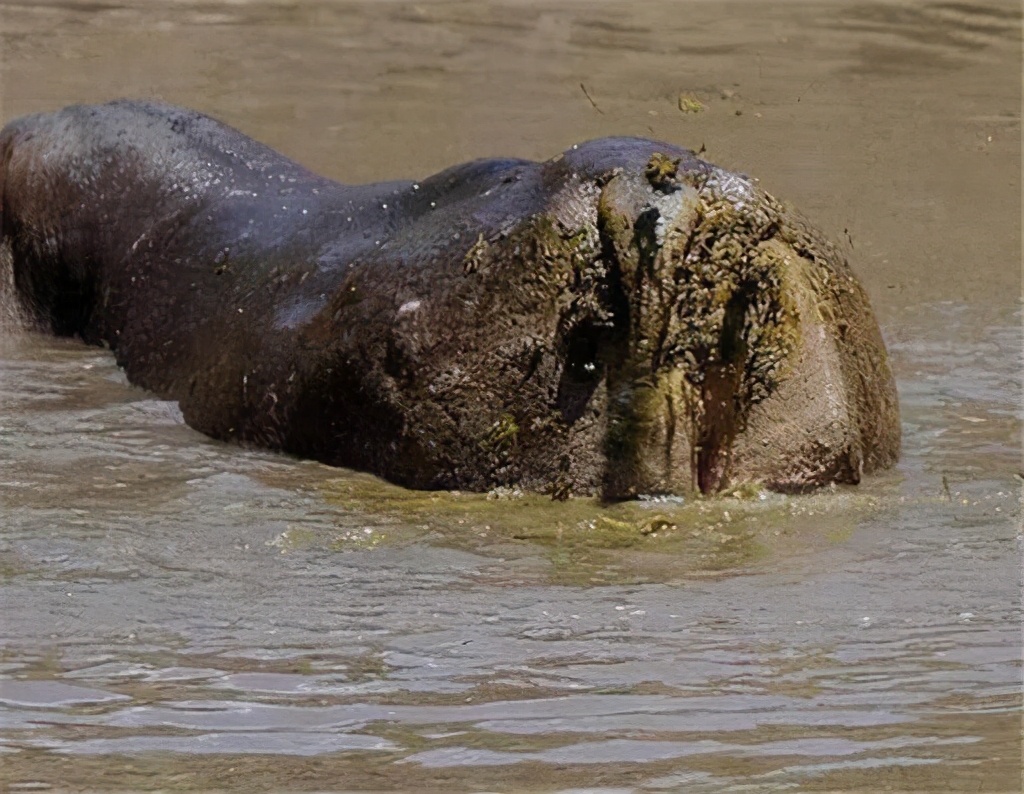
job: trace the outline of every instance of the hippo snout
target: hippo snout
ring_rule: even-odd
[[[780,489],[798,489],[837,480],[856,483],[867,459],[872,467],[892,459],[892,432],[880,440],[861,418],[881,414],[895,417],[895,396],[884,350],[865,297],[836,250],[750,180],[715,168],[702,172],[679,172],[677,162],[655,153],[644,173],[621,173],[606,184],[599,200],[598,225],[607,250],[613,255],[619,280],[624,331],[620,354],[608,371],[608,411],[604,487],[605,498],[627,498],[646,493],[714,492],[749,481]]]

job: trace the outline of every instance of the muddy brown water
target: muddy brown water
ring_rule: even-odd
[[[691,2],[176,2],[0,2],[2,118],[120,96],[155,96],[212,113],[317,170],[348,182],[423,175],[486,154],[547,158],[576,141],[605,134],[640,134],[707,150],[708,159],[753,174],[843,242],[874,301],[894,360],[903,408],[904,455],[898,468],[855,487],[801,497],[747,494],[713,501],[649,501],[606,508],[584,499],[561,505],[507,493],[486,496],[406,492],[364,475],[211,442],[183,425],[175,406],[129,386],[105,351],[3,327],[0,356],[0,789],[717,791],[768,790],[1019,790],[1021,769],[1021,558],[1020,9],[1016,3]]]

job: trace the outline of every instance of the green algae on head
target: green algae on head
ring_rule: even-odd
[[[645,169],[645,176],[654,188],[661,189],[665,186],[674,183],[681,160],[681,158],[671,158],[657,151],[649,160]]]
[[[501,415],[480,443],[486,449],[498,452],[505,450],[514,445],[519,429],[514,417],[507,413]]]

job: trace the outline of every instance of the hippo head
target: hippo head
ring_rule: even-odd
[[[463,278],[448,291],[443,307],[423,314],[419,302],[402,302],[389,345],[423,380],[396,398],[404,407],[405,427],[418,439],[398,456],[412,476],[391,472],[392,478],[414,485],[473,488],[512,483],[556,494],[595,492],[610,500],[649,494],[711,493],[753,483],[784,491],[834,482],[857,482],[862,472],[893,463],[900,447],[895,387],[877,325],[864,293],[839,253],[793,213],[747,179],[691,159],[684,169],[677,159],[654,152],[644,167],[608,169],[596,176],[562,163],[548,168],[547,184],[555,184],[543,208],[508,233],[478,241],[463,256]],[[424,481],[417,473],[448,469],[448,475]],[[419,355],[428,346],[434,357]]]

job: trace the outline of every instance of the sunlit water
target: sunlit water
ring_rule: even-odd
[[[72,342],[32,336],[5,339],[2,356],[0,600],[4,606],[0,741],[17,783],[69,758],[126,756],[173,771],[176,756],[321,757],[354,779],[453,779],[483,785],[494,773],[551,784],[612,780],[653,789],[778,785],[838,775],[846,781],[934,764],[1012,768],[1021,691],[1018,514],[1020,317],[947,304],[925,307],[888,333],[902,396],[905,452],[898,470],[849,489],[803,497],[764,495],[707,503],[658,502],[603,508],[591,502],[404,492],[367,476],[212,442],[183,425],[176,408],[127,385],[107,353]]]

